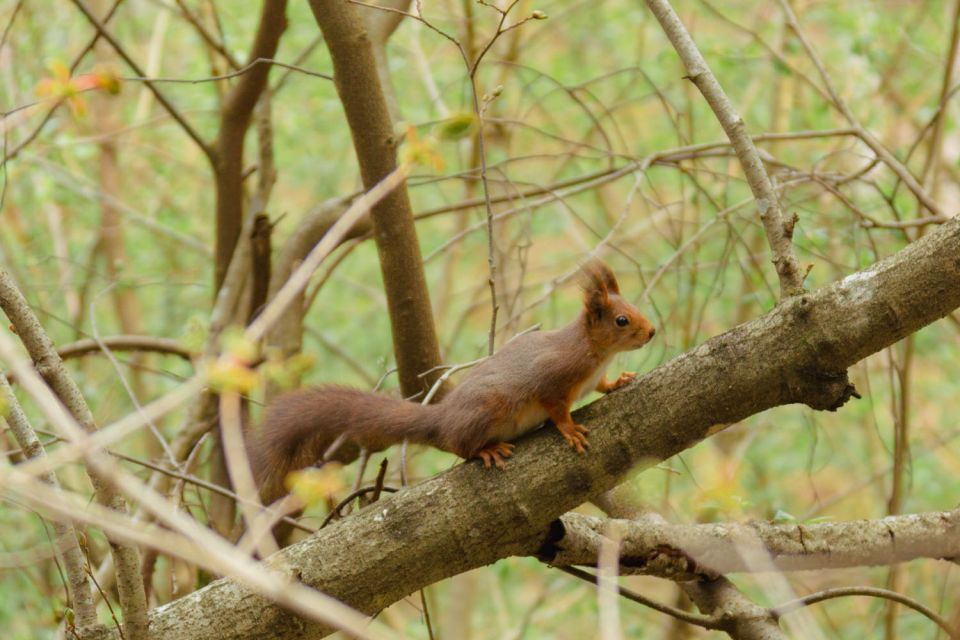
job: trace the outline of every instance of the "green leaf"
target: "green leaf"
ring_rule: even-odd
[[[477,128],[478,124],[478,120],[475,114],[468,112],[462,112],[452,116],[438,124],[435,130],[435,135],[442,140],[458,140],[472,135]]]
[[[781,509],[777,509],[772,521],[777,524],[785,524],[794,523],[797,521],[796,517],[789,513]]]

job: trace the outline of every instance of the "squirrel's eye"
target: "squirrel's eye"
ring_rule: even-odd
[[[615,320],[616,324],[620,327],[626,327],[629,323],[629,319],[624,315],[618,315]]]

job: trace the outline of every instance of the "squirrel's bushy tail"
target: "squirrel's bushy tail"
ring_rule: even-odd
[[[417,443],[436,443],[439,430],[439,405],[424,406],[378,393],[371,393],[342,386],[322,386],[301,389],[280,396],[268,406],[259,427],[253,425],[247,435],[247,450],[253,472],[265,504],[285,494],[284,480],[289,472],[309,466],[325,458],[347,464],[356,458],[361,447],[373,453],[406,440]]]

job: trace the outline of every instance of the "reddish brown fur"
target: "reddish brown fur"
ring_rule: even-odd
[[[248,442],[249,456],[264,499],[270,501],[284,493],[282,482],[287,473],[326,458],[349,462],[356,458],[358,446],[374,452],[405,440],[426,444],[467,458],[481,456],[488,467],[491,461],[500,467],[510,448],[497,446],[530,430],[550,415],[570,445],[582,452],[586,445],[585,428],[574,423],[569,412],[574,401],[593,390],[610,391],[629,382],[633,374],[625,374],[613,383],[607,383],[603,371],[616,353],[641,347],[653,337],[655,330],[638,309],[620,297],[617,279],[606,265],[595,261],[584,266],[584,308],[576,320],[559,330],[521,334],[468,373],[462,382],[437,405],[425,406],[389,397],[336,386],[307,388],[281,396],[267,407],[260,432],[251,433]],[[342,434],[346,434],[333,453],[329,451]],[[620,316],[627,320],[623,327],[616,323]]]

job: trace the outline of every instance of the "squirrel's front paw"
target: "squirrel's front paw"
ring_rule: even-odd
[[[610,384],[610,391],[615,390],[627,385],[631,382],[636,379],[636,373],[627,371],[622,373],[617,380]]]
[[[632,372],[623,372],[618,379],[612,382],[607,381],[606,377],[603,377],[597,386],[596,390],[602,393],[609,393],[626,385],[633,381],[636,377],[636,373]]]
[[[568,444],[580,454],[585,454],[589,444],[585,435],[590,430],[582,425],[570,422],[566,424],[558,424],[557,427]]]

